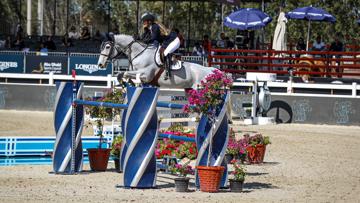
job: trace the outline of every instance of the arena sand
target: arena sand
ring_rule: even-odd
[[[48,165],[6,166],[0,167],[0,202],[174,202],[310,202],[360,202],[360,176],[359,172],[360,164],[360,126],[340,126],[297,124],[280,124],[282,125],[259,126],[234,126],[235,131],[239,131],[237,136],[247,133],[259,132],[271,137],[272,144],[267,147],[264,164],[258,165],[246,165],[248,174],[245,183],[243,193],[231,193],[225,190],[214,194],[200,192],[195,190],[193,176],[190,185],[191,193],[176,193],[173,184],[173,176],[158,172],[157,189],[144,190],[136,189],[126,189],[114,187],[122,184],[122,174],[115,172],[113,163],[109,163],[108,172],[91,172],[88,165],[84,166],[85,171],[77,175],[56,175],[52,173],[52,166]],[[52,112],[0,111],[0,136],[45,136],[54,135]],[[86,132],[91,135],[91,128]]]

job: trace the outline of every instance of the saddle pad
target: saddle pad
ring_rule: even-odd
[[[182,68],[182,61],[178,60],[175,62],[174,61],[172,65],[171,66],[171,70],[178,70]]]
[[[163,64],[160,58],[160,46],[159,46],[156,51],[154,60],[155,60],[156,65],[159,66],[163,65]]]

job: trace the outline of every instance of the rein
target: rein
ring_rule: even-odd
[[[128,45],[124,47],[126,48],[121,49],[120,47],[120,49],[123,53],[127,53],[128,51],[127,57],[128,55],[128,60],[131,67],[131,70],[135,70],[133,68],[133,63],[132,65],[133,60],[134,60],[142,54],[149,46],[147,43],[146,46],[144,46],[139,42],[136,40],[134,40],[128,44]],[[132,49],[131,48],[134,43],[137,43],[144,47],[144,49],[136,55],[134,56],[136,57],[131,58]],[[115,47],[117,50],[118,52],[118,46],[115,45]]]
[[[104,54],[100,53],[100,55],[107,57],[109,61],[118,57],[121,53],[125,53],[128,57],[127,57],[132,71],[133,69],[133,65],[132,63],[134,59],[135,59],[143,53],[149,46],[148,44],[145,46],[144,46],[139,42],[135,40],[134,40],[131,42],[123,48],[120,47],[113,42],[107,42],[103,45],[100,47],[105,47],[106,44],[110,44],[111,48],[109,52],[109,54]],[[135,56],[136,57],[131,58],[132,49],[131,48],[134,43],[137,43],[144,47],[144,49]],[[115,48],[117,52],[118,53],[114,56],[112,56]]]

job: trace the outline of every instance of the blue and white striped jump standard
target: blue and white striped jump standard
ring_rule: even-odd
[[[131,188],[151,188],[156,186],[156,164],[155,149],[158,136],[158,120],[156,110],[157,101],[159,93],[158,88],[150,87],[127,87],[128,108],[125,116],[124,133],[126,149],[122,153],[124,156],[123,166],[124,178],[124,186]]]
[[[83,115],[84,113],[83,108],[76,108],[73,104],[74,99],[82,99],[82,93],[83,85],[79,83],[74,84],[69,82],[59,82],[61,83],[56,83],[57,91],[55,103],[54,118],[54,124],[56,135],[56,140],[54,145],[53,156],[53,169],[55,173],[66,173],[71,174],[75,172],[79,172],[82,170],[83,156],[81,137],[82,130],[84,122]],[[72,147],[75,147],[73,152]]]
[[[229,138],[229,130],[227,112],[226,108],[228,103],[230,94],[225,95],[225,101],[220,105],[216,115],[215,123],[211,123],[207,116],[202,115],[200,121],[198,125],[196,139],[196,143],[198,151],[198,156],[196,162],[196,166],[207,166],[208,160],[208,156],[211,136],[212,134],[212,153],[211,153],[209,166],[224,166],[225,168],[222,178],[221,182],[220,187],[226,187],[228,183],[228,179],[227,166],[224,159]],[[196,186],[199,187],[199,178],[196,172]]]

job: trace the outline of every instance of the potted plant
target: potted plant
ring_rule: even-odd
[[[227,164],[231,164],[230,163],[239,153],[238,143],[237,142],[235,138],[234,137],[230,137],[228,143],[225,156],[225,161]]]
[[[246,172],[245,168],[241,165],[239,161],[233,160],[231,162],[234,171],[231,173],[233,177],[232,179],[229,179],[230,184],[230,188],[231,192],[242,192],[243,184],[245,179],[246,173]]]
[[[96,136],[99,136],[99,143],[98,148],[89,148],[87,149],[89,157],[90,166],[91,170],[96,171],[106,171],[111,149],[105,148],[101,148],[104,141],[103,138],[104,124],[106,119],[114,119],[116,114],[120,113],[120,109],[114,109],[105,107],[97,106],[86,106],[85,109],[86,113],[90,115],[90,117],[95,119],[96,126],[98,130]],[[118,103],[122,103],[123,99],[122,92],[119,90],[113,89],[109,92],[105,93],[104,97],[92,99],[92,100],[101,102]]]
[[[271,144],[270,139],[268,136],[262,136],[262,134],[258,133],[257,134],[250,136],[248,134],[244,135],[243,141],[247,143],[248,144],[247,148],[246,146],[247,156],[249,163],[254,164],[263,163],[263,162],[267,144]]]
[[[111,150],[110,153],[112,156],[114,160],[115,166],[115,168],[117,172],[121,172],[120,167],[120,153],[123,137],[122,135],[117,135],[119,136],[114,137],[112,144]]]
[[[184,113],[197,113],[202,115],[199,125],[203,122],[209,123],[212,129],[209,135],[208,154],[207,158],[206,165],[200,165],[196,166],[197,172],[199,176],[200,190],[204,192],[217,192],[219,189],[222,176],[225,167],[221,166],[211,166],[210,164],[212,153],[213,137],[216,130],[216,126],[214,124],[221,110],[221,106],[225,106],[225,101],[227,89],[229,89],[232,84],[231,76],[229,76],[222,72],[218,70],[214,70],[212,74],[210,74],[202,81],[198,89],[192,90],[187,91],[188,97],[188,104],[184,108]]]
[[[182,165],[180,164],[176,164],[174,165],[169,168],[171,173],[177,175],[178,177],[174,179],[175,184],[176,192],[187,192],[188,190],[189,178],[185,176],[187,176],[189,174],[194,174],[194,171],[190,165],[189,166],[190,161],[189,161]]]

